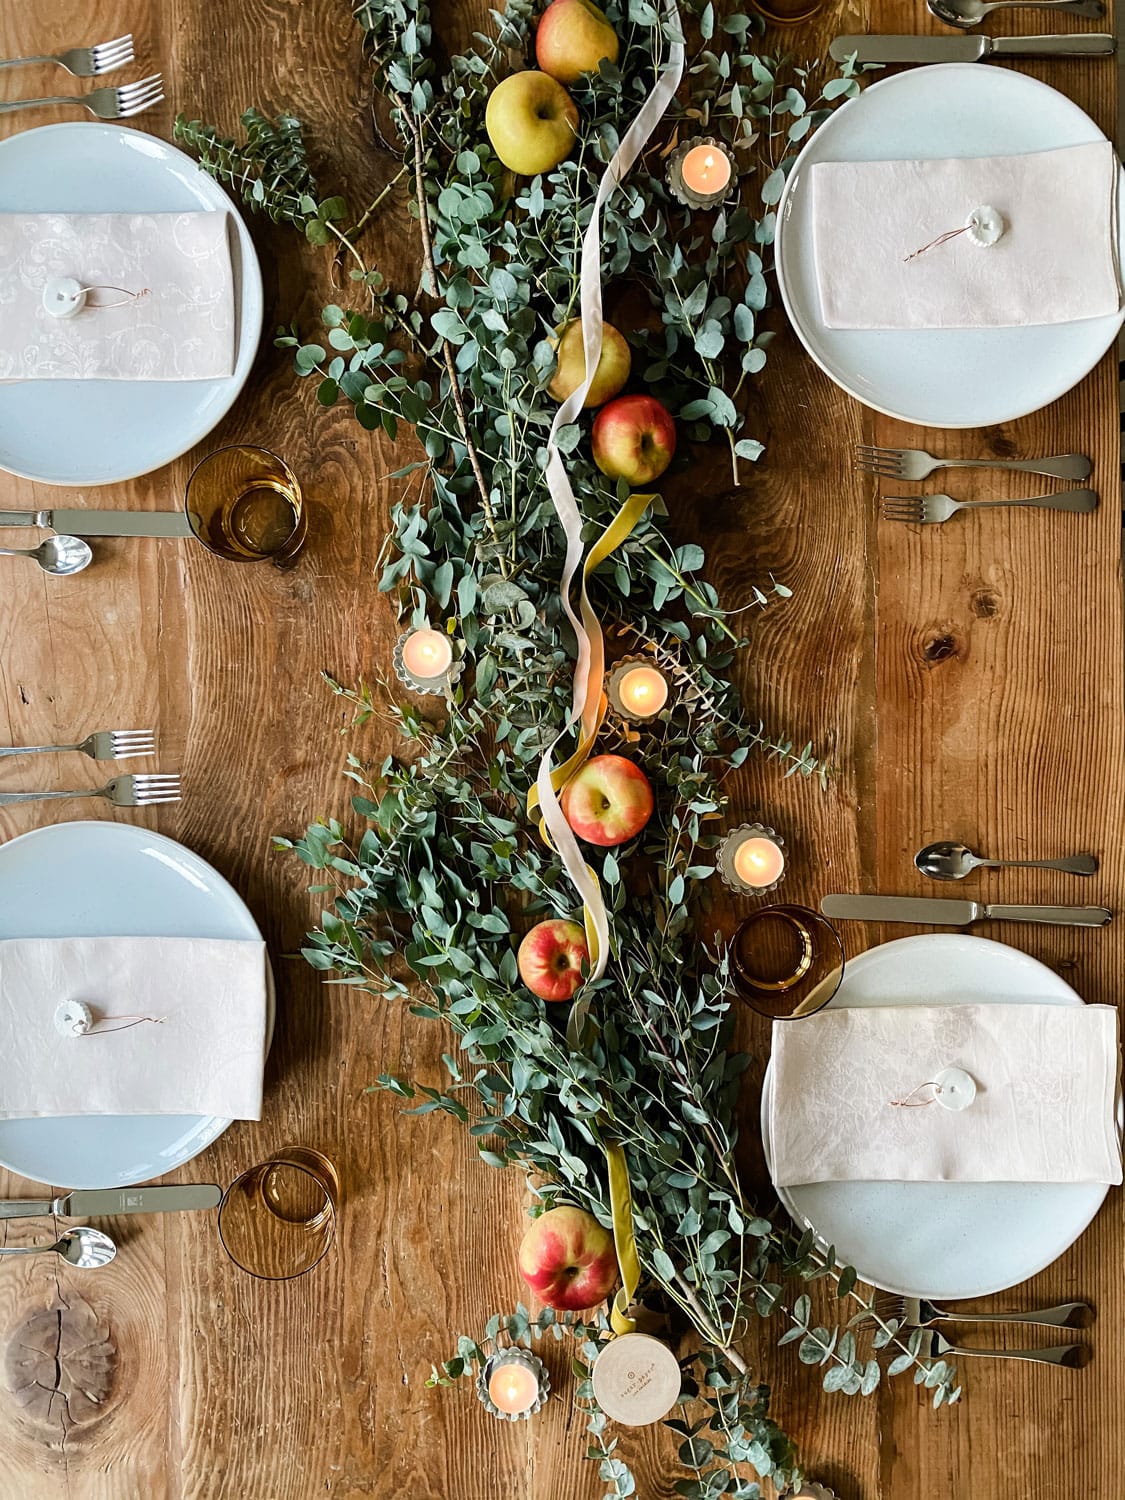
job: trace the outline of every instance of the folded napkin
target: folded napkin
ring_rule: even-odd
[[[832,1181],[1122,1182],[1121,1152],[1117,1129],[1118,1017],[1113,1007],[1006,1004],[828,1009],[812,1017],[774,1023],[769,1126],[776,1185]],[[963,1069],[977,1084],[976,1098],[958,1113],[935,1103],[917,1109],[892,1106],[947,1067]],[[932,1090],[921,1090],[913,1099],[930,1098]]]
[[[194,1114],[260,1119],[266,1018],[266,961],[264,944],[258,941],[152,937],[83,937],[60,939],[9,939],[0,943],[0,1118],[84,1115]],[[82,1001],[94,1012],[95,1028],[82,1037],[63,1036],[55,1026],[55,1009],[63,1001]],[[161,1019],[110,1032],[107,1028],[139,1014]]]
[[[221,378],[232,374],[235,351],[235,310],[227,215],[218,211],[140,214],[0,214],[0,380],[71,379],[199,380]],[[90,299],[108,303],[122,295],[99,289],[75,315],[61,319],[48,312],[43,302],[44,287],[57,279],[72,279],[84,286],[116,287],[127,293],[148,289],[147,295],[113,307],[92,308]]]
[[[1033,154],[988,158],[819,163],[811,168],[814,258],[823,322],[838,330],[992,328],[1056,324],[1114,314],[1122,302],[1117,249],[1118,163],[1111,144],[1105,141]],[[963,225],[973,209],[988,204],[1002,215],[1005,231],[994,245],[980,248],[964,233],[910,261],[903,259],[942,234]]]

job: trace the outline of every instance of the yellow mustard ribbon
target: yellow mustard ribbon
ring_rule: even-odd
[[[608,709],[604,688],[605,662],[604,639],[600,621],[589,599],[587,585],[592,574],[629,536],[656,496],[635,492],[628,497],[591,547],[584,561],[580,597],[580,613],[590,641],[590,661],[581,718],[581,732],[577,746],[568,759],[551,772],[551,786],[559,793],[588,759]],[[580,994],[571,1010],[567,1030],[568,1043],[575,1051],[580,1047],[591,1000]],[[601,959],[600,945],[589,908],[584,905],[583,917],[591,970],[597,970]],[[527,797],[527,816],[534,817],[539,807],[539,789],[533,782]],[[544,843],[550,846],[550,837],[541,819],[538,827]],[[600,888],[596,873],[587,865],[587,871],[595,888]]]
[[[611,1307],[610,1320],[614,1333],[618,1335],[634,1332],[638,1323],[628,1312],[634,1302],[641,1278],[641,1269],[635,1239],[632,1197],[628,1166],[624,1150],[618,1142],[610,1140],[604,1143],[607,1165],[615,1248],[623,1285],[615,1296]]]

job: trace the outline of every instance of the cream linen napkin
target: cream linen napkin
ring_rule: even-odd
[[[811,168],[814,256],[823,322],[839,330],[993,328],[1056,324],[1113,314],[1120,307],[1121,293],[1117,253],[1118,162],[1109,141],[1037,153],[993,158],[820,163]],[[1006,231],[992,247],[978,247],[964,234],[908,262],[903,258],[964,222],[973,208],[989,204],[1003,216]]]
[[[260,1119],[266,1018],[266,961],[264,943],[252,941],[151,937],[81,937],[61,939],[11,939],[0,942],[0,1117],[91,1115],[193,1114]],[[125,1016],[147,1015],[164,1019],[101,1035],[95,1030],[80,1038],[62,1036],[54,1024],[55,1008],[66,999],[85,1002],[108,1025]]]
[[[0,380],[48,379],[201,380],[230,376],[234,366],[235,310],[227,215],[219,211],[145,214],[0,214]],[[54,317],[43,306],[44,285],[57,278],[73,278],[85,286],[114,286],[131,293],[148,287],[148,295],[113,308],[84,308],[69,318]],[[119,300],[114,292],[98,291],[94,296],[104,302]]]
[[[1007,1004],[829,1009],[809,1018],[774,1022],[769,1123],[774,1181],[778,1186],[830,1181],[1122,1182],[1121,1150],[1117,1131],[1118,1017],[1113,1007]],[[977,1098],[960,1113],[935,1103],[921,1109],[891,1106],[945,1067],[960,1067],[976,1080]]]

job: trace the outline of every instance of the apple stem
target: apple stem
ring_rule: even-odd
[[[442,354],[461,436],[480,496],[487,525],[497,552],[497,564],[503,577],[509,576],[508,558],[501,550],[488,488],[470,431],[467,412],[457,373],[453,346],[444,337],[441,341]],[[418,204],[419,226],[428,289],[436,298],[439,285],[433,249],[425,181],[425,157],[421,124],[404,96],[397,92],[393,97],[412,137],[416,199]]]

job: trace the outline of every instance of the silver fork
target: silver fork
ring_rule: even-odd
[[[958,510],[1010,507],[1039,508],[1082,513],[1094,511],[1099,503],[1097,493],[1089,489],[1074,489],[1036,497],[977,501],[958,501],[947,495],[941,494],[918,496],[889,496],[882,499],[882,516],[884,520],[915,524],[938,524],[946,521]]]
[[[83,740],[73,744],[0,747],[0,758],[26,754],[50,753],[76,751],[84,754],[93,760],[99,761],[152,755],[155,750],[155,738],[153,730],[112,730],[91,733]]]
[[[1045,1363],[1079,1370],[1089,1364],[1093,1357],[1092,1348],[1087,1344],[1077,1343],[1033,1349],[992,1350],[955,1346],[934,1330],[925,1330],[918,1350],[919,1358],[929,1358],[950,1356],[992,1358]]]
[[[75,798],[103,798],[120,807],[144,806],[179,801],[181,796],[180,776],[176,774],[138,774],[115,777],[100,788],[86,788],[79,790],[24,792],[0,792],[0,806],[21,804],[36,801]]]
[[[938,468],[987,468],[1025,472],[1072,480],[1086,479],[1093,469],[1090,459],[1084,455],[1073,453],[1039,459],[1015,460],[977,459],[940,459],[922,450],[885,448],[859,444],[856,448],[857,457],[855,467],[859,471],[883,477],[915,481],[923,480]]]
[[[68,95],[0,102],[0,113],[7,113],[26,108],[60,105],[76,105],[84,107],[100,119],[108,120],[133,116],[161,102],[164,98],[162,76],[159,72],[144,80],[117,88],[105,87],[80,95]]]
[[[1002,1324],[1011,1323],[1046,1327],[1085,1328],[1092,1325],[1096,1315],[1093,1308],[1083,1302],[1071,1302],[1047,1308],[1025,1312],[967,1313],[947,1310],[926,1299],[903,1297],[876,1300],[883,1317],[893,1317],[907,1327],[923,1327],[939,1321],[978,1324]]]
[[[10,59],[0,59],[0,69],[32,64],[55,63],[74,76],[81,77],[98,76],[133,61],[134,49],[132,33],[112,40],[95,44],[90,47],[74,48],[54,55],[39,55]]]

